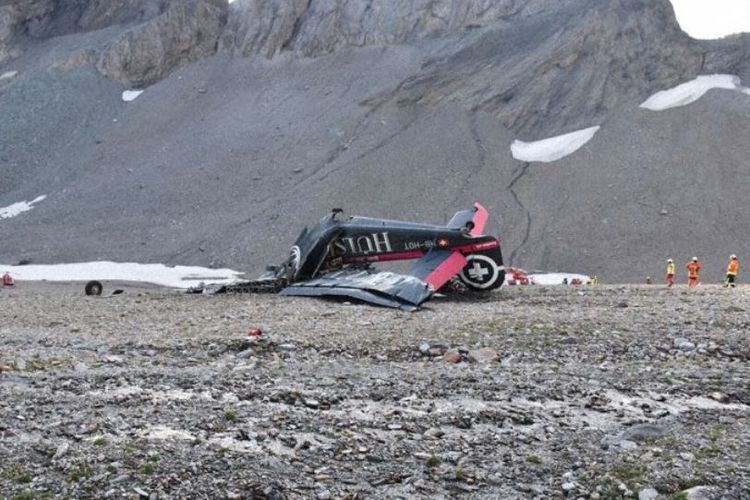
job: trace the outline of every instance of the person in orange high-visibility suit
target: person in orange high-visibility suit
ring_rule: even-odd
[[[667,261],[666,278],[667,286],[671,288],[674,284],[675,269],[675,265],[673,259],[669,258]]]
[[[732,254],[730,258],[730,261],[727,268],[726,273],[725,287],[735,287],[736,277],[739,270],[739,261],[736,255]]]
[[[688,272],[688,287],[696,287],[699,283],[699,275],[701,268],[700,264],[697,257],[693,257],[691,261],[686,265]]]

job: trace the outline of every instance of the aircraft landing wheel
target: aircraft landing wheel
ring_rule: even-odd
[[[88,281],[85,286],[85,294],[89,296],[98,296],[102,294],[103,289],[103,285],[98,281]]]
[[[504,267],[499,265],[496,261],[487,255],[477,254],[466,255],[467,264],[462,270],[459,275],[460,281],[466,285],[469,289],[477,291],[487,291],[495,289],[499,287],[503,284],[505,274]]]

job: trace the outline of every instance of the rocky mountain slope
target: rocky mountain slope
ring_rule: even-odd
[[[750,186],[742,168],[750,154],[746,133],[750,102],[744,94],[715,91],[693,105],[657,113],[637,108],[650,95],[703,74],[730,73],[750,81],[750,38],[746,35],[715,42],[696,42],[680,31],[668,0],[467,1],[435,0],[268,1],[150,0],[130,1],[37,0],[21,3],[0,2],[0,76],[0,106],[4,116],[0,126],[0,207],[46,195],[30,212],[0,221],[3,238],[0,263],[110,259],[227,266],[255,270],[283,255],[303,223],[312,222],[334,205],[367,214],[439,222],[477,199],[489,207],[511,263],[527,267],[590,272],[612,280],[637,280],[660,271],[667,254],[681,260],[697,253],[708,262],[709,277],[718,279],[726,254],[742,253],[744,224],[750,217],[742,195]],[[583,150],[552,164],[528,164],[512,158],[509,145],[516,139],[536,140],[595,125],[603,128]],[[132,88],[147,89],[135,102],[122,103],[120,92]]]

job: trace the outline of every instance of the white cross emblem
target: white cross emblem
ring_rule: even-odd
[[[484,281],[485,277],[492,272],[489,270],[481,266],[478,262],[474,262],[473,267],[468,270],[469,275],[472,279],[480,281]]]

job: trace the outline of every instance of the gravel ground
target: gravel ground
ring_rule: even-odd
[[[747,498],[750,493],[750,439],[746,430],[750,401],[747,287],[729,290],[707,285],[698,289],[624,286],[585,288],[506,288],[488,295],[438,298],[421,312],[409,313],[337,302],[270,296],[200,296],[124,285],[125,294],[87,298],[79,284],[23,284],[0,295],[0,497],[289,498],[395,498],[399,497],[590,498]],[[246,333],[255,327],[264,331],[259,341]]]

